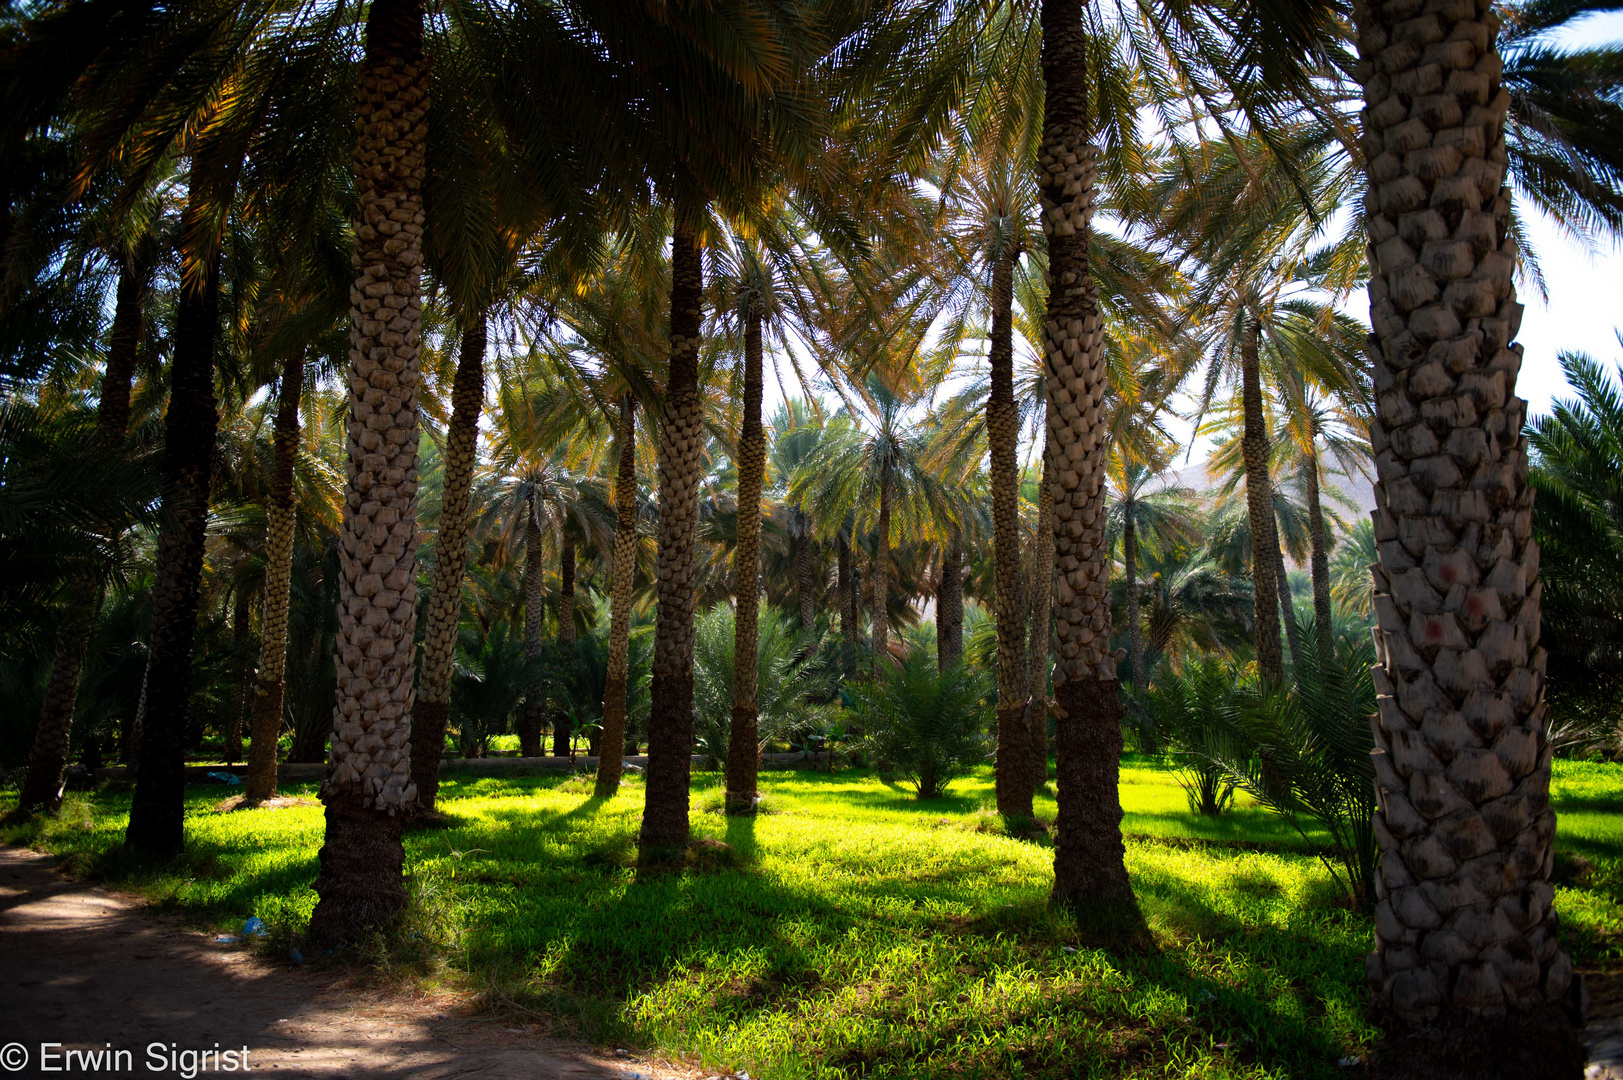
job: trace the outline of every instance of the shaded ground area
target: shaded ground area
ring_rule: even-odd
[[[30,1058],[17,1075],[39,1075],[40,1043],[60,1042],[65,1048],[131,1050],[136,1074],[149,1074],[148,1043],[174,1043],[177,1050],[248,1047],[251,1069],[280,1077],[422,1078],[428,1080],[527,1078],[582,1080],[663,1080],[681,1075],[643,1062],[609,1060],[590,1048],[539,1038],[495,1021],[461,1016],[454,1001],[391,997],[345,985],[332,973],[275,965],[102,889],[64,878],[53,870],[54,858],[5,847],[0,850],[0,1044],[22,1043]]]

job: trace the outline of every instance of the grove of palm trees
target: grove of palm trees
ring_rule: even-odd
[[[1544,289],[1533,219],[1597,248],[1623,234],[1623,45],[1582,39],[1587,0],[877,0],[146,2],[39,0],[0,9],[0,843],[58,856],[52,881],[159,904],[252,970],[327,994],[362,985],[506,1038],[558,1037],[655,1075],[782,1077],[1623,1077],[1623,851],[1623,359],[1519,345],[1525,298]],[[58,987],[89,925],[47,920],[23,886],[0,930],[30,936],[20,985]],[[116,1045],[67,997],[49,1031],[14,1030],[0,1001],[0,1042]],[[1523,365],[1562,371],[1567,387],[1546,412],[1516,396]],[[173,954],[133,980],[161,1011]]]

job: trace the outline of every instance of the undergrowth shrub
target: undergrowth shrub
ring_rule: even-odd
[[[990,681],[983,670],[961,664],[938,672],[934,656],[924,649],[914,649],[906,659],[884,667],[870,682],[852,688],[853,710],[865,735],[864,746],[876,759],[887,763],[924,798],[938,797],[952,780],[965,774],[988,753],[987,727],[991,693]]]

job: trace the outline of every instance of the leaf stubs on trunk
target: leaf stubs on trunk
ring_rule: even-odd
[[[689,788],[693,739],[694,546],[704,433],[698,378],[698,356],[702,326],[703,259],[699,241],[679,209],[672,254],[671,357],[658,433],[660,538],[657,568],[658,599],[652,676],[645,806],[640,833],[640,859],[657,862],[685,849],[689,836]]]
[[[618,431],[618,465],[614,492],[616,523],[612,560],[611,618],[598,772],[594,792],[600,798],[614,795],[622,776],[625,744],[629,656],[629,632],[635,569],[637,498],[635,463],[635,403],[629,393],[621,398]]]
[[[1121,739],[1107,588],[1109,558],[1105,543],[1104,439],[1107,427],[1102,414],[1107,378],[1101,323],[1087,249],[1095,194],[1097,149],[1087,144],[1088,90],[1087,43],[1079,0],[1043,0],[1041,64],[1045,81],[1045,127],[1037,168],[1044,231],[1048,237],[1050,277],[1042,343],[1049,400],[1046,454],[1051,465],[1057,571],[1055,585],[1058,811],[1053,901],[1092,921],[1102,940],[1137,944],[1147,934],[1127,877],[1119,825],[1121,814],[1117,785]]]
[[[1514,341],[1523,308],[1515,300],[1503,125],[1509,97],[1499,82],[1496,16],[1483,4],[1371,5],[1359,0],[1353,9],[1366,106],[1362,142],[1369,182],[1371,353],[1378,406],[1370,434],[1378,475],[1374,529],[1379,556],[1375,579],[1378,714],[1374,721],[1379,808],[1373,825],[1383,853],[1377,879],[1376,950],[1368,959],[1373,1011],[1389,1035],[1375,1071],[1388,1076],[1553,1078],[1581,1076],[1584,1060],[1572,1006],[1578,993],[1570,960],[1559,946],[1550,877],[1555,818],[1548,805],[1551,754],[1543,701],[1545,656],[1540,646],[1538,550],[1531,537],[1532,493],[1526,479],[1525,404],[1513,394],[1523,351]]]
[[[462,335],[452,391],[453,409],[447,432],[441,514],[425,631],[417,707],[413,716],[411,743],[411,771],[420,811],[433,811],[436,800],[445,733],[450,711],[451,682],[467,552],[472,480],[477,457],[478,420],[484,398],[484,357],[487,346],[487,321],[481,314]]]
[[[429,70],[423,47],[422,8],[418,0],[375,0],[368,15],[365,55],[358,81],[356,175],[358,193],[349,368],[348,478],[341,534],[336,704],[329,762],[321,793],[327,808],[327,829],[309,934],[318,941],[340,941],[381,924],[404,904],[400,822],[417,798],[410,774],[409,739],[413,699],[413,642],[416,618],[417,476],[421,251]]]
[[[725,807],[729,814],[753,814],[757,800],[758,762],[758,596],[760,583],[761,495],[765,474],[766,438],[761,418],[763,391],[762,325],[760,312],[752,308],[746,315],[744,349],[744,396],[738,464],[738,537],[735,552],[735,625],[733,699],[727,762]],[[802,622],[808,597],[802,596]],[[806,575],[801,573],[801,590],[804,595]]]

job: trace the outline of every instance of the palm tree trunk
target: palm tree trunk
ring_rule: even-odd
[[[1280,601],[1281,618],[1286,629],[1286,634],[1293,663],[1300,663],[1302,655],[1301,635],[1294,605],[1294,598],[1290,588],[1287,564],[1277,538],[1277,523],[1276,526],[1276,541],[1271,545],[1274,561],[1274,569]]]
[[[1137,570],[1137,531],[1134,519],[1134,502],[1130,493],[1124,493],[1124,509],[1123,544],[1126,609],[1130,661],[1135,689],[1142,694],[1148,683],[1142,632]]]
[[[356,112],[356,282],[352,289],[347,499],[341,556],[336,705],[328,769],[321,791],[326,807],[326,832],[315,889],[320,897],[308,928],[315,942],[338,942],[387,923],[404,903],[402,825],[416,798],[409,765],[416,611],[417,479],[421,248],[429,70],[424,50],[421,0],[375,0],[369,9]]]
[[[434,811],[450,707],[452,678],[470,525],[471,486],[477,458],[478,421],[484,398],[484,358],[487,346],[487,321],[481,313],[463,333],[452,389],[452,413],[447,430],[441,511],[423,643],[423,658],[411,736],[411,765],[419,812]]]
[[[656,862],[686,848],[689,835],[688,808],[693,738],[694,572],[694,541],[703,444],[702,407],[698,383],[698,355],[702,325],[703,255],[690,223],[698,216],[679,207],[672,252],[671,357],[659,431],[659,506],[658,600],[652,677],[645,806],[640,835],[641,857]]]
[[[1037,526],[1033,544],[1031,577],[1033,583],[1027,657],[1028,712],[1026,720],[1031,731],[1034,787],[1041,787],[1048,780],[1048,715],[1047,698],[1052,652],[1052,603],[1055,568],[1054,524],[1054,504],[1049,464],[1045,453],[1040,483]],[[1044,402],[1045,430],[1049,406]]]
[[[1277,569],[1278,543],[1273,511],[1272,487],[1269,475],[1269,438],[1263,413],[1259,355],[1260,328],[1256,320],[1243,315],[1240,350],[1242,382],[1243,423],[1242,450],[1246,476],[1246,490],[1251,543],[1254,599],[1256,652],[1259,668],[1265,680],[1276,686],[1283,684],[1283,648],[1280,630],[1280,602]]]
[[[1331,656],[1333,648],[1333,613],[1330,589],[1330,575],[1328,563],[1328,539],[1321,498],[1319,475],[1320,462],[1316,452],[1310,452],[1305,463],[1305,494],[1309,512],[1310,560],[1313,591],[1316,644],[1322,656]]]
[[[97,612],[93,599],[98,591],[93,581],[82,582],[69,602],[58,635],[38,726],[17,810],[22,813],[55,812],[60,806],[79,680]],[[112,453],[121,449],[127,433],[134,366],[142,328],[142,309],[150,267],[125,262],[121,267],[107,361],[98,408],[98,424],[105,447]]]
[[[801,630],[808,633],[815,629],[816,604],[820,590],[817,586],[815,545],[811,533],[811,524],[799,510],[795,512],[801,515],[802,526],[795,540],[796,551],[797,595]]]
[[[533,490],[526,500],[525,560],[524,579],[525,606],[524,621],[526,658],[532,660],[543,654],[545,629],[544,594],[545,569],[542,547],[542,532],[538,516],[539,510]],[[521,757],[540,757],[544,748],[542,732],[547,720],[544,684],[539,681],[531,685],[527,694],[521,730]]]
[[[757,799],[759,740],[757,704],[758,678],[758,628],[760,580],[761,494],[764,482],[766,441],[761,415],[763,394],[762,326],[760,313],[752,307],[745,320],[744,357],[744,393],[738,464],[738,537],[735,552],[735,645],[731,719],[728,747],[725,806],[729,813],[753,814]],[[802,597],[802,622],[805,617],[805,596]]]
[[[839,538],[837,555],[841,611],[842,634],[844,639],[854,650],[859,644],[860,629],[859,620],[860,598],[855,578],[851,534],[843,530]]]
[[[606,797],[616,794],[622,773],[626,731],[626,705],[629,670],[629,636],[632,594],[635,573],[637,497],[635,465],[635,401],[628,393],[621,398],[618,437],[618,468],[615,487],[616,526],[612,558],[611,617],[598,771],[594,790],[597,796]]]
[[[303,350],[291,353],[285,358],[279,385],[278,411],[274,423],[274,457],[271,488],[267,509],[266,560],[260,655],[255,683],[244,797],[246,802],[261,802],[275,795],[277,782],[276,756],[283,720],[292,552],[296,519],[293,479],[300,432],[299,409],[304,373]]]
[[[218,326],[219,245],[205,240],[211,249],[197,254],[201,273],[183,283],[177,307],[170,399],[165,422],[165,522],[159,532],[151,625],[135,789],[126,834],[127,847],[149,855],[168,856],[183,850],[184,740],[191,685],[191,664],[200,594],[214,448],[218,422],[214,384],[214,347]],[[182,228],[187,236],[207,235],[211,205],[228,205],[233,184],[205,169],[194,158],[192,184]]]
[[[1518,245],[1511,231],[1503,127],[1509,96],[1499,84],[1498,16],[1484,5],[1435,5],[1416,19],[1406,6],[1353,6],[1365,100],[1363,147],[1369,184],[1371,349],[1378,405],[1370,436],[1377,463],[1375,606],[1377,615],[1376,834],[1382,853],[1377,883],[1376,947],[1367,964],[1375,1014],[1389,1038],[1380,1063],[1391,1076],[1556,1078],[1581,1076],[1586,1058],[1579,1037],[1581,986],[1559,941],[1550,881],[1556,820],[1548,802],[1551,750],[1547,742],[1537,545],[1532,538],[1523,402],[1513,394],[1523,349],[1514,343],[1522,311],[1512,285]]]
[[[574,541],[564,530],[560,553],[560,582],[559,627],[557,638],[560,663],[567,663],[573,659],[576,639],[574,620],[576,553]],[[555,714],[553,754],[559,757],[572,757],[572,729],[570,716],[566,711],[560,710]]]
[[[963,649],[963,552],[961,536],[955,531],[942,554],[941,580],[937,593],[937,649],[938,669],[944,671],[962,661]]]
[[[1021,575],[1019,520],[1018,412],[1014,401],[1012,327],[1013,252],[1004,248],[993,259],[991,290],[990,390],[986,406],[986,425],[990,456],[990,480],[994,541],[994,604],[996,625],[997,727],[995,794],[998,813],[1006,817],[1032,817],[1034,767],[1030,759],[1031,741],[1027,717],[1025,614]]]
[[[1107,385],[1101,321],[1089,259],[1090,220],[1095,199],[1097,149],[1089,146],[1087,45],[1080,0],[1042,0],[1042,63],[1045,82],[1045,128],[1037,174],[1048,244],[1051,282],[1044,321],[1043,348],[1050,399],[1047,451],[1054,463],[1055,541],[1058,566],[1056,698],[1059,721],[1056,748],[1059,809],[1056,821],[1054,901],[1073,910],[1102,940],[1138,939],[1145,931],[1125,869],[1118,782],[1122,711],[1110,648],[1109,560],[1104,538],[1104,462],[1106,421],[1101,411]]]
[[[891,478],[887,468],[880,481],[880,501],[872,573],[872,635],[874,656],[873,661],[875,675],[883,670],[881,666],[889,660],[888,643],[889,632],[888,611],[888,596],[890,553],[889,543],[892,507]]]
[[[242,759],[242,715],[247,705],[248,685],[253,676],[251,661],[253,650],[249,626],[250,618],[249,599],[239,586],[234,604],[232,638],[236,669],[227,728],[224,741],[225,764],[230,766]]]

